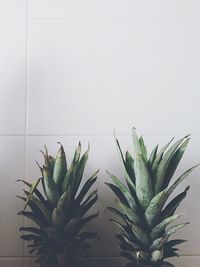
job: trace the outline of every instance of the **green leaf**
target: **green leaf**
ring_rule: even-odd
[[[175,211],[178,207],[184,198],[185,198],[190,187],[188,185],[183,192],[182,192],[170,201],[169,203],[164,209],[161,213],[160,218],[161,221],[166,218],[173,215]]]
[[[146,165],[142,156],[143,155],[137,154],[134,161],[134,166],[136,181],[136,194],[140,203],[144,210],[145,209],[149,206],[149,204],[150,202],[153,197],[153,193],[152,189],[151,178]]]
[[[179,163],[182,158],[188,144],[189,140],[190,139],[186,139],[180,146],[174,154],[172,158],[166,171],[166,172],[163,183],[162,189],[165,189],[169,184],[177,168]]]
[[[127,234],[127,227],[119,222],[113,219],[110,219],[110,221],[114,224],[125,234]]]
[[[133,232],[140,243],[147,247],[150,245],[150,241],[148,236],[146,232],[141,228],[138,225],[132,224],[132,228]]]
[[[85,227],[85,225],[86,225],[90,222],[98,217],[99,213],[100,212],[98,212],[94,214],[86,217],[80,220],[77,228],[77,233],[81,231],[81,229]]]
[[[55,158],[51,156],[48,157],[47,165],[50,172],[53,178],[53,173],[55,162]]]
[[[164,205],[167,198],[167,196],[165,190],[164,190],[156,194],[156,195],[151,201],[145,212],[145,217],[149,226],[154,226],[158,219],[161,211]]]
[[[52,226],[53,227],[46,227],[43,229],[48,238],[48,241],[53,242],[51,243],[57,244],[61,242],[61,238],[59,233],[59,229],[56,229],[56,228]]]
[[[56,184],[59,188],[62,184],[67,171],[67,165],[65,153],[62,144],[56,156],[53,172],[53,179]]]
[[[143,158],[146,163],[147,161],[147,149],[144,143],[144,140],[142,136],[139,138],[139,141],[140,145]]]
[[[158,144],[152,151],[148,161],[148,165],[152,167],[150,168],[152,168],[154,161],[155,161],[158,149]]]
[[[37,179],[36,179],[35,183],[34,181],[30,188],[29,193],[27,197],[26,204],[25,202],[24,210],[25,210],[28,204],[28,202],[30,198],[29,196],[31,196],[37,187],[39,183],[40,179],[41,178]]]
[[[84,203],[83,201],[81,205],[78,204],[77,206],[77,202],[76,204],[77,208],[79,205],[80,207],[83,206],[87,205],[87,203],[89,203],[92,198],[97,196],[98,194],[97,195],[98,189],[96,189],[92,191],[85,200]]]
[[[37,246],[36,248],[34,248],[30,250],[29,249],[29,254],[31,254],[39,249],[38,248]],[[37,253],[36,254],[37,256]]]
[[[35,241],[39,241],[43,239],[40,237],[41,236],[30,234],[26,234],[28,235],[22,235],[20,238],[26,241],[33,241],[31,240]]]
[[[174,154],[182,143],[187,137],[187,136],[179,140],[173,145],[172,145],[163,157],[160,162],[156,171],[156,176],[155,193],[161,192],[163,183],[166,173],[166,172],[171,161],[174,155]]]
[[[142,155],[142,151],[140,143],[138,138],[134,127],[132,129],[133,146],[134,150],[134,160],[135,158],[138,154]]]
[[[122,245],[131,250],[134,250],[134,248],[132,240],[130,241],[126,235],[122,234],[118,234],[116,237],[116,239],[118,239],[121,243]],[[138,241],[137,244],[138,246]]]
[[[200,164],[198,164],[190,168],[179,177],[172,185],[168,190],[167,193],[168,197],[169,196],[179,184],[180,183],[191,173],[194,169],[200,165]]]
[[[57,207],[63,209],[65,212],[68,218],[68,214],[69,216],[73,208],[72,205],[71,195],[71,191],[69,187],[67,190],[67,191],[64,192],[61,196],[58,202]]]
[[[96,190],[90,194],[92,195],[92,196],[90,200],[85,202],[81,205],[79,209],[80,215],[81,217],[95,204],[98,198],[98,196]]]
[[[26,200],[26,197],[24,197],[16,195],[16,197],[26,202],[27,198]]]
[[[119,151],[121,162],[122,160],[122,165],[124,170],[125,178],[130,189],[134,191],[135,191],[135,185],[131,178],[130,177],[127,171],[126,161],[125,160],[123,155],[122,150],[119,143],[118,139],[117,139],[115,135],[115,139],[118,151]]]
[[[132,248],[126,244],[125,244],[121,242],[119,245],[120,250],[126,252],[133,251],[133,248]]]
[[[124,166],[125,166],[125,161],[121,147],[118,139],[117,138],[115,133],[114,132],[115,137],[115,141],[120,155],[120,157]]]
[[[40,211],[44,216],[45,219],[50,226],[51,222],[51,215],[48,209],[36,198],[31,194],[30,196],[29,194],[29,199],[37,206]]]
[[[129,207],[130,209],[131,207],[128,202],[124,195],[118,187],[110,183],[105,182],[105,183],[114,193],[121,203]]]
[[[54,208],[53,212],[52,213],[52,222],[55,227],[59,229],[59,228],[63,228],[66,222],[67,218],[67,217],[63,209],[61,208]]]
[[[122,251],[120,252],[121,256],[122,256],[131,261],[132,263],[133,265],[133,263],[136,264],[137,262],[136,257],[136,253],[134,252],[128,252]]]
[[[42,227],[45,227],[46,226],[46,222],[43,220],[41,220],[41,218],[37,216],[38,215],[33,212],[21,211],[17,213],[19,214],[17,215],[21,215],[26,217],[34,222],[38,225]]]
[[[73,159],[71,163],[70,167],[67,172],[62,185],[62,192],[66,191],[73,181],[73,179],[76,173],[76,169],[80,158],[81,148],[81,144],[80,141],[75,151]]]
[[[176,267],[174,265],[168,262],[164,261],[161,263],[161,267]]]
[[[179,254],[175,252],[171,251],[165,251],[164,256],[164,258],[179,257]],[[169,265],[168,264],[168,266],[169,266]]]
[[[115,215],[124,220],[125,219],[125,215],[120,211],[119,210],[112,207],[107,207],[107,211],[108,210],[114,214]]]
[[[42,172],[43,170],[44,183],[45,193],[48,200],[51,204],[55,208],[60,197],[57,186],[54,181],[49,172],[45,166],[43,166]]]
[[[48,224],[48,222],[46,218],[45,217],[45,216],[40,209],[32,200],[28,191],[24,190],[23,190],[28,199],[29,200],[27,205],[28,205],[31,210],[33,211],[35,215],[47,224]],[[27,202],[27,199],[24,201]]]
[[[132,184],[135,184],[135,180],[134,165],[134,161],[132,157],[128,151],[127,150],[125,160],[126,170],[128,174],[128,176],[132,179],[130,180],[134,183]]]
[[[169,236],[175,233],[177,232],[175,231],[177,231],[185,226],[189,224],[188,222],[186,223],[178,224],[174,226],[173,226],[170,228],[166,230],[166,234]]]
[[[75,171],[73,179],[72,192],[73,197],[75,197],[76,194],[82,179],[84,170],[88,159],[89,149],[88,147],[88,149],[83,155],[78,164],[76,171]]]
[[[132,246],[137,249],[139,248],[144,249],[145,249],[145,248],[137,238],[134,233],[131,227],[132,226],[127,226],[127,233],[123,232],[122,232],[115,237],[120,240],[121,239],[117,236],[121,236],[121,238],[122,238],[128,242],[128,241],[131,242]]]
[[[71,165],[66,174],[63,181],[62,186],[62,190],[63,194],[66,190],[68,190],[69,187],[72,183],[73,178],[74,174],[74,165]]]
[[[126,205],[125,205],[122,203],[118,203],[119,208],[123,211],[124,215],[128,218],[128,220],[136,224],[140,224],[141,223],[141,219],[137,212],[133,211],[131,208]]]
[[[152,240],[154,240],[158,238],[163,232],[168,224],[169,224],[181,216],[182,215],[175,215],[171,216],[163,220],[162,222],[155,226],[150,235]]]
[[[79,142],[77,148],[76,148],[74,156],[72,161],[72,165],[75,165],[79,162],[80,158],[81,151],[82,149],[80,141]]]
[[[86,182],[82,188],[76,199],[76,201],[79,205],[80,204],[90,189],[92,185],[96,182],[97,178],[97,175],[99,171],[98,169]]]
[[[107,173],[110,177],[114,183],[119,189],[123,194],[129,204],[129,206],[135,210],[136,208],[137,210],[137,206],[134,199],[127,188],[117,177],[113,175],[109,172],[107,170]]]
[[[33,191],[33,192],[44,205],[46,205],[46,201],[43,196],[37,188],[35,187]],[[20,179],[15,182],[22,182],[31,189],[33,185],[30,183],[22,179]],[[40,179],[41,181],[41,178]]]
[[[73,217],[70,221],[69,220],[65,226],[64,230],[65,234],[68,238],[71,237],[76,234],[76,231],[78,226],[80,222],[78,217]]]
[[[25,231],[33,233],[38,235],[46,237],[45,236],[47,235],[42,230],[35,227],[22,227],[18,230],[21,232],[21,231]]]
[[[153,241],[152,246],[151,244],[150,248],[152,251],[157,250],[163,249],[162,248],[164,245],[168,240],[168,236],[163,236]]]
[[[170,140],[171,141],[167,143],[157,154],[152,166],[152,169],[154,173],[155,174],[159,165],[160,162],[165,152],[171,143],[174,139],[174,137]]]
[[[171,240],[166,243],[164,247],[165,250],[170,249],[175,246],[179,245],[183,243],[188,242],[187,240],[181,239],[173,239],[175,240]]]

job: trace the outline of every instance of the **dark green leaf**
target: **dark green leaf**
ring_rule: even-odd
[[[76,199],[76,201],[79,205],[84,198],[93,184],[96,182],[97,178],[97,174],[99,171],[98,169],[86,182],[82,188]]]
[[[114,183],[122,193],[127,200],[127,203],[128,201],[130,207],[134,209],[134,210],[137,209],[137,206],[134,199],[127,188],[117,177],[113,175],[109,172],[107,170],[107,173],[110,177]]]
[[[163,183],[166,173],[166,172],[173,157],[175,153],[180,146],[187,138],[187,136],[179,140],[169,148],[169,149],[163,157],[160,162],[156,171],[156,176],[155,193],[161,192]]]
[[[160,221],[161,221],[166,218],[173,215],[177,208],[185,197],[186,197],[187,193],[187,191],[188,191],[190,187],[188,186],[183,192],[178,195],[173,199],[169,202],[169,203],[164,209],[161,213],[160,217]]]
[[[186,139],[180,146],[174,154],[172,158],[166,171],[166,172],[163,183],[162,189],[165,189],[169,184],[177,168],[180,161],[181,160],[184,153],[186,149],[187,145],[189,141],[189,139]]]
[[[119,200],[123,204],[129,207],[130,209],[131,207],[128,202],[124,195],[118,187],[110,183],[106,183],[108,182],[104,183],[111,189]]]

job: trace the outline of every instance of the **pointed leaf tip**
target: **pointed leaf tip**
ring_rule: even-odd
[[[48,156],[48,150],[46,144],[44,144],[45,151]]]
[[[185,189],[185,192],[187,192],[190,188],[189,184]]]
[[[88,147],[87,151],[89,152],[90,148],[90,143],[88,141]]]

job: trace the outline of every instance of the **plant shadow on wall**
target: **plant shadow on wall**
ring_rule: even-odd
[[[90,239],[98,238],[97,233],[83,231],[84,226],[98,216],[98,212],[91,215],[86,214],[98,199],[97,189],[90,192],[91,187],[94,185],[97,179],[98,170],[89,178],[81,188],[80,186],[83,176],[84,171],[88,158],[89,148],[81,157],[81,144],[79,143],[70,166],[68,168],[65,154],[62,144],[55,158],[49,155],[46,146],[44,154],[44,164],[42,167],[38,164],[42,174],[42,178],[37,179],[33,184],[23,180],[17,180],[24,183],[29,189],[28,191],[24,190],[25,196],[17,196],[25,202],[24,210],[17,213],[26,217],[35,223],[37,227],[21,227],[20,231],[24,232],[21,238],[26,241],[32,242],[27,245],[30,253],[36,252],[37,261],[43,267],[69,267],[82,266],[84,260],[80,260],[79,256],[83,256],[86,249],[91,247],[86,241]],[[37,188],[40,182],[42,186],[42,191]]]
[[[171,239],[171,235],[188,223],[180,223],[173,226],[168,225],[173,222],[181,216],[181,214],[175,214],[176,209],[186,196],[189,186],[170,201],[168,199],[174,190],[199,164],[194,166],[186,171],[173,182],[172,178],[186,149],[189,139],[189,135],[183,138],[171,145],[173,139],[159,151],[157,144],[148,158],[146,147],[144,143],[143,137],[138,138],[134,128],[133,131],[133,143],[134,153],[133,158],[127,150],[125,156],[121,149],[118,139],[116,138],[117,145],[124,170],[127,186],[123,183],[115,176],[107,172],[113,183],[106,183],[109,188],[113,191],[117,198],[117,208],[111,207],[106,208],[115,215],[117,219],[110,219],[121,230],[117,236],[122,256],[129,260],[125,267],[173,267],[174,265],[167,261],[167,259],[178,255],[177,245],[187,241],[183,239]]]

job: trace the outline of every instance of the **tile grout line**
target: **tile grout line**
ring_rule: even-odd
[[[200,22],[200,18],[190,18],[178,17],[180,18],[172,17],[158,17],[154,16],[156,17],[95,17],[66,17],[56,18],[56,17],[36,18],[33,17],[28,19],[31,21],[139,21],[137,22],[144,21],[157,21],[163,21],[183,22]]]
[[[121,22],[125,21],[144,22],[178,22],[187,22],[198,23],[200,22],[200,18],[194,18],[178,17],[180,18],[172,17],[158,17],[154,16],[156,17],[96,17],[98,18],[92,17],[63,17],[59,18],[53,17],[39,18],[41,17],[36,18],[32,17],[33,18],[25,18],[21,17],[21,18],[14,17],[10,17],[0,18],[0,21],[24,21],[22,20],[29,21],[36,21],[51,22],[55,21],[59,22],[60,21],[73,22],[77,21],[82,22],[98,21],[103,22],[103,21],[108,22]]]
[[[62,133],[50,134],[47,133],[43,134],[30,134],[26,133],[28,134],[0,134],[0,137],[81,137],[79,136],[86,137],[114,137],[114,134],[110,133],[99,133],[95,134],[85,133],[81,134],[75,133],[66,134]],[[182,136],[186,135],[186,132],[182,133],[148,133],[143,132],[143,135],[148,136],[176,136]],[[117,133],[117,136],[126,137],[133,136],[129,133]],[[191,133],[191,137],[194,136],[200,136],[200,133]],[[28,129],[27,130],[28,132]]]
[[[16,18],[18,17],[8,17],[0,18],[0,21],[4,21],[8,20],[19,21],[26,20],[28,19],[28,21],[139,21],[137,22],[144,21],[161,21],[183,22],[200,22],[200,18],[196,18],[176,17],[132,17],[122,17],[118,16],[120,17],[75,17],[60,17],[62,18],[56,17],[31,17],[25,18],[27,17]]]
[[[28,12],[29,8],[28,4],[29,0],[27,0],[26,13],[26,52],[25,50],[26,56],[26,82],[25,99],[25,127],[24,144],[24,179],[26,179],[27,168],[26,164],[27,162],[26,157],[27,159],[27,142],[28,124],[28,33],[29,27]],[[23,267],[25,267],[25,245],[26,247],[25,241],[23,241]],[[25,228],[25,217],[23,217],[23,225]]]

